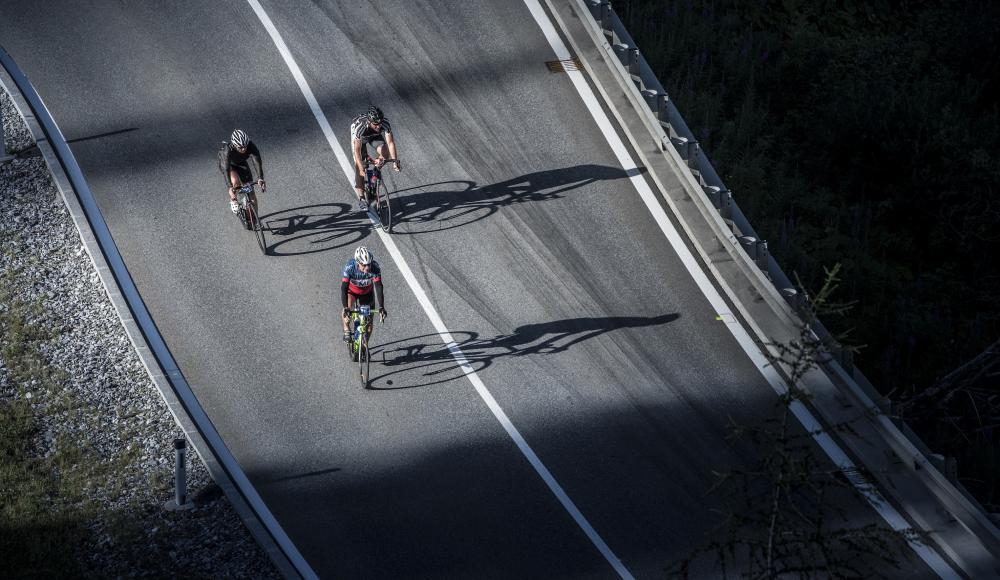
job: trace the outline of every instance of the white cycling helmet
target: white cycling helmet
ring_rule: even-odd
[[[247,147],[250,140],[247,134],[243,131],[239,129],[235,129],[231,136],[231,143],[234,147],[243,148]]]
[[[357,263],[363,265],[367,265],[371,263],[373,259],[372,254],[368,248],[364,246],[360,246],[355,250],[354,257]]]

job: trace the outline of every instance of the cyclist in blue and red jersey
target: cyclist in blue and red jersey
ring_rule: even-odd
[[[344,341],[349,343],[351,336],[349,328],[349,313],[356,303],[372,306],[373,301],[377,301],[379,314],[383,322],[387,314],[384,305],[384,294],[379,263],[375,261],[371,252],[364,246],[359,246],[355,251],[353,259],[347,262],[342,273],[341,295],[343,308],[342,314]],[[369,336],[373,325],[369,325]]]

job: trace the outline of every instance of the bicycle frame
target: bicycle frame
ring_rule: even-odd
[[[374,161],[371,157],[366,155],[365,160],[365,172],[366,176],[364,188],[366,196],[370,202],[373,200],[377,203],[381,201],[378,189],[378,183],[382,180],[381,171],[381,167],[375,165]]]
[[[250,216],[248,212],[248,208],[252,202],[252,195],[254,192],[254,184],[252,183],[242,184],[242,187],[236,191],[237,202],[246,219],[250,219]]]
[[[357,326],[352,326],[352,348],[354,352],[358,352],[362,345],[361,340],[367,337],[370,332],[370,325],[372,320],[371,307],[366,305],[361,305],[351,309],[350,325],[357,323]]]

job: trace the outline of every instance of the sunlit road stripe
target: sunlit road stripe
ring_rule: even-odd
[[[570,515],[605,558],[622,578],[632,579],[633,577],[590,524],[525,440],[481,380],[460,349],[412,272],[406,261],[391,237],[380,229],[375,229],[442,340],[479,395],[531,465]],[[280,34],[258,0],[247,0],[271,37],[298,85],[345,175],[353,186],[354,168],[339,145],[329,124],[304,76],[287,47]]]
[[[735,319],[724,301],[702,270],[671,222],[634,162],[580,71],[568,69],[566,72],[621,165],[669,242],[704,295],[740,345],[778,395],[787,393],[787,386],[741,325]],[[853,463],[840,447],[825,433],[823,428],[802,403],[795,401],[790,406],[791,411],[838,468],[850,473],[857,470]],[[900,531],[910,527],[896,509],[883,500],[871,483],[851,482],[893,530]],[[554,51],[557,59],[566,60],[572,56],[537,0],[523,0]],[[908,539],[910,546],[924,562],[942,578],[961,578],[938,553],[927,545]]]

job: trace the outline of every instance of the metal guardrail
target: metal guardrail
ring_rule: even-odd
[[[769,250],[767,241],[759,236],[714,168],[692,132],[608,0],[584,0],[611,47],[644,99],[646,104],[664,132],[660,145],[663,150],[672,146],[684,161],[714,207],[739,242],[742,249],[764,274],[792,308],[801,313],[807,299],[783,271]],[[838,344],[825,326],[814,318],[810,328],[829,348],[836,361],[863,390],[891,416],[892,403],[882,395],[853,363],[853,351]],[[892,417],[894,423],[921,452],[939,466],[961,493],[978,505],[977,500],[958,482],[956,461],[934,453],[905,422],[896,417]]]
[[[631,75],[633,82],[644,97],[647,105],[666,133],[661,147],[673,146],[685,162],[724,221],[738,239],[742,248],[790,305],[799,312],[804,305],[806,299],[783,271],[768,249],[768,242],[759,236],[714,168],[699,143],[650,67],[608,0],[586,0],[592,15],[600,25],[614,52]],[[812,327],[817,336],[829,344],[831,352],[844,369],[877,400],[881,397],[872,384],[853,364],[852,351],[840,346],[821,322],[815,321]]]

